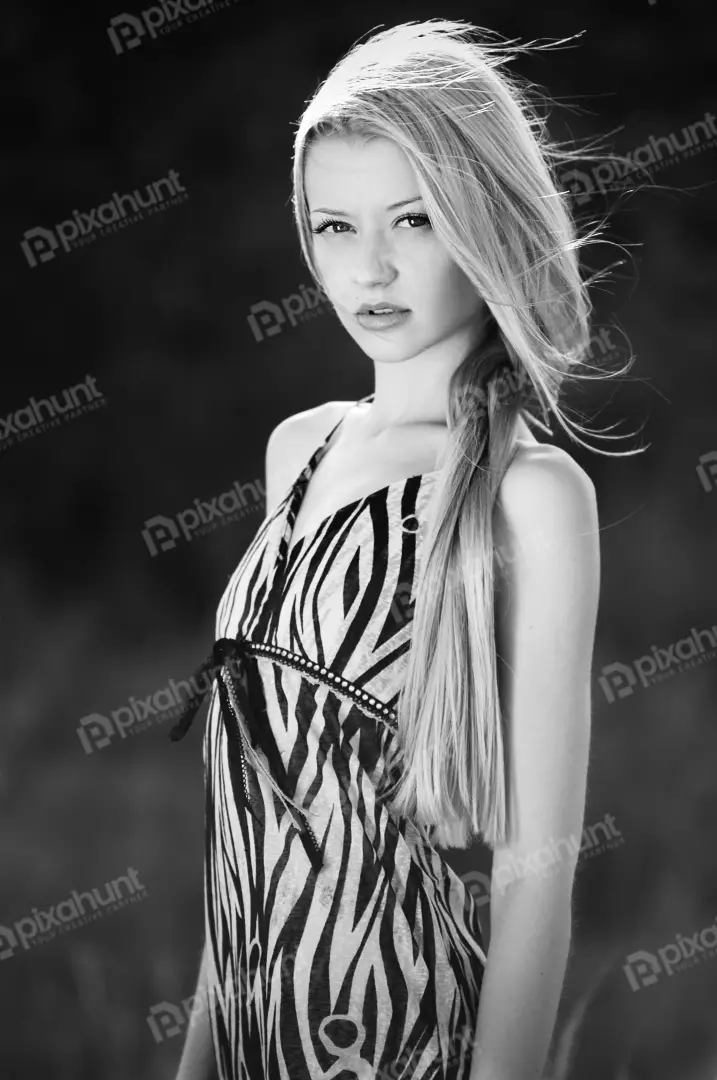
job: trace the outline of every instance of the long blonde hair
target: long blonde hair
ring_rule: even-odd
[[[572,372],[589,348],[591,302],[580,272],[577,249],[598,231],[578,240],[566,193],[557,189],[553,166],[573,157],[552,142],[527,90],[498,69],[511,57],[506,46],[472,41],[479,28],[460,20],[431,20],[399,24],[354,47],[332,70],[305,109],[295,137],[293,209],[304,258],[320,288],[305,190],[306,152],[316,139],[330,135],[389,138],[402,149],[414,168],[433,229],[488,306],[484,337],[453,373],[449,387],[447,448],[434,492],[415,595],[412,634],[405,681],[397,706],[398,730],[387,749],[385,776],[399,776],[390,800],[394,814],[411,819],[430,843],[464,847],[476,836],[493,846],[507,834],[503,719],[499,697],[494,626],[494,551],[492,518],[498,489],[514,453],[514,435],[519,414],[550,434],[547,418],[551,411],[574,441],[584,444],[557,403],[564,378],[590,378]],[[528,402],[538,403],[542,421],[531,414]]]

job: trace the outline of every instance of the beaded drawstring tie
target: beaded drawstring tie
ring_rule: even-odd
[[[252,799],[246,764],[245,740],[249,742],[253,751],[258,747],[264,754],[271,770],[270,775],[253,752],[249,755],[262,769],[295,821],[301,840],[314,869],[318,872],[323,866],[322,851],[305,815],[292,804],[287,792],[288,777],[269,723],[261,681],[254,658],[249,656],[241,639],[222,638],[216,641],[211,652],[197,669],[192,678],[194,686],[204,686],[197,695],[187,700],[179,717],[169,734],[169,739],[175,743],[186,735],[212,683],[216,678],[222,717],[227,735],[230,771],[235,798],[239,806],[244,806],[255,819],[263,822],[261,799]],[[212,679],[205,678],[211,671]]]

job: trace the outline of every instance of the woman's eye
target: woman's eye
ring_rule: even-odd
[[[326,219],[313,228],[312,230],[314,234],[319,234],[324,232],[330,227],[345,225],[346,223],[333,219]],[[338,235],[335,233],[331,233],[331,235]]]
[[[407,214],[398,220],[401,221],[410,219],[419,220],[421,226],[430,225],[430,221],[427,215],[423,214]]]
[[[331,227],[332,228],[343,226],[351,228],[348,224],[337,219],[326,219],[311,230],[315,234],[321,234]],[[412,220],[420,222],[418,227],[424,227],[431,224],[428,216],[424,214],[415,213],[404,215],[396,221],[396,225],[403,221]],[[332,232],[328,235],[345,235],[345,232]],[[415,226],[411,226],[409,231],[414,231]]]

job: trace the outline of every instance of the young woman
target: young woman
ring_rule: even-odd
[[[304,257],[349,334],[373,363],[375,391],[357,402],[328,402],[283,421],[270,436],[266,455],[267,516],[232,577],[219,606],[214,649],[203,667],[215,680],[204,739],[207,841],[205,882],[206,941],[195,1008],[178,1080],[209,1076],[213,1059],[221,1080],[299,1078],[453,1080],[537,1080],[546,1062],[570,945],[574,855],[567,853],[549,874],[513,874],[516,884],[491,896],[491,949],[486,957],[475,899],[437,850],[481,839],[492,848],[494,872],[529,863],[532,852],[582,833],[590,734],[590,677],[599,588],[598,518],[593,483],[567,452],[534,437],[551,412],[578,443],[557,402],[560,389],[588,349],[590,309],[566,194],[556,188],[550,160],[559,156],[523,92],[501,70],[502,48],[472,41],[476,28],[462,22],[431,20],[378,33],[339,62],[305,110],[295,138],[294,209]],[[181,737],[191,720],[191,709],[172,734]]]

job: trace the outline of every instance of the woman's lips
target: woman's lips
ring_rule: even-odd
[[[404,324],[411,314],[409,310],[397,310],[375,314],[371,314],[365,311],[357,313],[356,318],[360,325],[365,328],[375,330],[382,330],[387,329]]]

